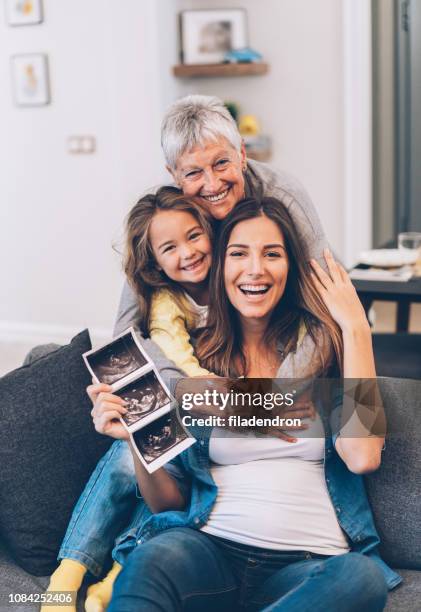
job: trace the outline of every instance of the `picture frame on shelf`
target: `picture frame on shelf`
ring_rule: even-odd
[[[5,4],[6,20],[7,24],[11,26],[36,25],[43,22],[43,9],[42,0],[4,0]]]
[[[248,46],[247,15],[245,9],[198,9],[196,10],[188,10],[180,12],[181,52],[181,60],[183,64],[191,65],[204,64],[215,64],[222,63],[227,52]]]
[[[32,107],[49,105],[50,101],[49,71],[47,55],[40,53],[33,54],[21,54],[12,56],[11,61],[11,70],[14,99],[16,105],[22,107]]]

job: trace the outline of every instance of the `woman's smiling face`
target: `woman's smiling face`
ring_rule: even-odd
[[[175,181],[185,195],[199,197],[214,218],[220,220],[226,217],[239,200],[243,199],[245,192],[245,184],[243,171],[245,162],[245,150],[237,151],[224,137],[220,137],[217,141],[206,141],[202,146],[196,146],[179,156],[176,169],[171,172]]]
[[[229,300],[242,319],[268,320],[284,293],[288,275],[289,265],[283,233],[275,222],[264,215],[258,217],[239,222],[234,228],[230,236],[227,247],[224,266],[224,279],[226,292]]]

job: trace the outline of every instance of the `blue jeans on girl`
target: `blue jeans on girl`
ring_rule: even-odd
[[[139,517],[135,509],[143,512],[145,508],[144,501],[136,498],[136,482],[132,457],[127,442],[118,440],[114,443],[97,465],[75,507],[58,556],[59,559],[66,558],[82,562],[95,577],[100,576],[111,559],[111,552],[114,546],[116,538],[126,531],[130,523],[139,524]]]

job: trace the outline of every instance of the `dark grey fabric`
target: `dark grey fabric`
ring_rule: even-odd
[[[61,347],[61,345],[52,343],[48,344],[36,346],[27,354],[24,360],[23,365],[29,365],[35,361],[55,351]]]
[[[402,576],[403,580],[402,584],[394,590],[388,593],[387,603],[385,608],[385,612],[420,612],[421,608],[421,572],[413,570],[403,570],[397,569],[398,573]]]
[[[388,435],[385,449],[383,453],[381,469],[366,477],[367,490],[382,544],[381,549],[382,556],[387,563],[395,567],[421,570],[421,394],[421,381],[381,378],[379,381],[388,423]]]
[[[415,379],[421,380],[421,334],[407,333],[378,333],[373,335],[373,346],[376,364],[376,370],[379,376]]]
[[[34,577],[15,564],[8,553],[2,548],[0,548],[0,612],[5,612],[11,610],[14,612],[39,612],[39,605],[34,604],[22,603],[10,604],[9,597],[10,594],[16,594],[43,593],[48,585],[48,577]]]
[[[24,571],[23,569],[16,565],[6,550],[0,544],[0,612],[39,612],[40,605],[36,603],[15,603],[11,604],[9,598],[9,594],[41,594],[45,592],[49,582],[49,576],[40,577],[36,577]],[[84,612],[84,601],[86,594],[86,585],[78,592],[77,612]],[[68,608],[64,607],[63,612]]]
[[[0,487],[0,536],[19,565],[27,571],[37,576],[49,575],[56,566],[56,556],[75,504],[99,458],[106,452],[112,440],[95,432],[90,416],[91,404],[86,394],[86,386],[92,381],[80,355],[91,348],[89,333],[85,330],[73,339],[69,345],[53,350],[47,355],[0,378]]]

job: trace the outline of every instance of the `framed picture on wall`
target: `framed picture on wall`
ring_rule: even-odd
[[[25,107],[40,106],[47,105],[50,101],[50,94],[47,56],[43,54],[22,54],[11,57],[11,67],[14,98],[16,105]]]
[[[248,43],[247,26],[247,17],[245,9],[211,9],[207,10],[187,10],[180,13],[181,41],[181,59],[184,64],[211,64],[223,62],[225,54],[232,50],[246,47]]]
[[[31,25],[42,23],[43,19],[43,13],[42,0],[4,0],[6,13],[6,21],[10,26]]]

